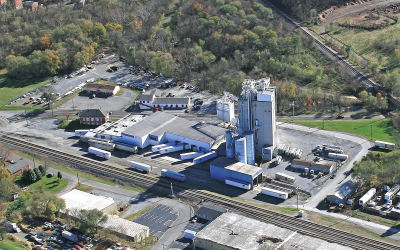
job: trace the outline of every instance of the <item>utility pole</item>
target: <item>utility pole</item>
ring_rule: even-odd
[[[77,174],[78,182],[78,186],[80,186],[80,182],[78,172]]]
[[[294,100],[292,103],[292,120],[294,117]]]
[[[323,130],[324,128],[324,118],[323,120]]]
[[[171,182],[171,196],[174,197],[173,186]]]
[[[26,126],[28,126],[27,114],[27,110],[25,108],[25,114],[26,124],[27,122]]]
[[[298,187],[296,187],[297,203],[297,209],[299,209],[299,198]]]

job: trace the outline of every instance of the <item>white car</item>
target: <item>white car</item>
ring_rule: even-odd
[[[392,200],[388,200],[384,208],[386,209],[390,208],[390,207],[392,204]]]

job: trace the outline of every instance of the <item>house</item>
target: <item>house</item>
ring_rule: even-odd
[[[139,107],[141,110],[146,109],[153,109],[153,101],[155,97],[155,95],[140,95],[139,98]]]
[[[10,172],[13,177],[17,177],[17,176],[21,175],[24,170],[28,170],[30,166],[29,167],[29,163],[22,158],[19,159],[15,161],[14,161],[6,166],[6,169]]]
[[[85,90],[87,94],[91,95],[93,94],[97,96],[102,96],[106,97],[114,95],[120,90],[120,87],[115,85],[98,84],[94,83],[89,83],[91,84],[88,84]]]
[[[12,9],[18,9],[22,8],[22,0],[7,0],[7,6]]]
[[[30,11],[34,12],[38,11],[38,2],[30,1],[24,1],[23,4],[23,8],[27,10],[32,10]]]
[[[109,120],[109,112],[105,113],[102,111],[98,109],[88,109],[80,112],[79,116],[80,124],[93,125],[101,125],[105,123]]]

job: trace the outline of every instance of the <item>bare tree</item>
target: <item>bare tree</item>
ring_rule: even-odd
[[[12,154],[10,150],[5,148],[1,148],[0,151],[0,162],[4,167],[6,162],[12,155]]]

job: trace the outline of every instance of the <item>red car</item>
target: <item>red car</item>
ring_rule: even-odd
[[[344,115],[339,115],[338,114],[337,119],[341,119],[345,118]]]

